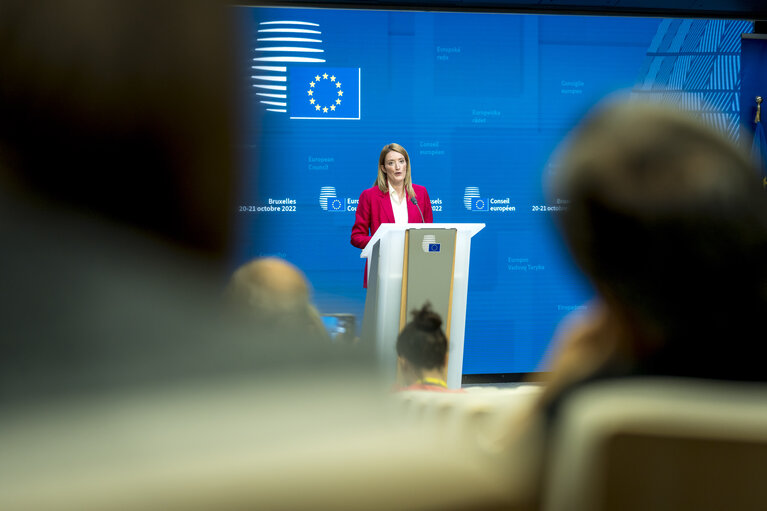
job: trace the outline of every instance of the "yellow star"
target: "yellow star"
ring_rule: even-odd
[[[337,82],[336,85],[337,88],[340,88],[342,84],[340,83],[342,82]]]
[[[327,79],[328,78],[328,74],[326,73],[324,73],[323,76],[324,79]]]
[[[335,111],[336,107],[335,105],[331,105],[330,108],[333,111]]]
[[[336,104],[340,104],[341,103],[341,99],[337,99],[336,102]]]
[[[313,98],[310,99],[310,104],[314,104],[315,103],[315,99]]]
[[[309,90],[307,91],[309,96],[312,96],[313,95],[313,91],[311,90]]]
[[[315,81],[320,81],[321,77],[318,75],[315,76]]]
[[[315,86],[315,82],[310,82],[310,87],[314,88],[313,87]]]
[[[332,82],[335,82],[336,78],[335,76],[331,76],[331,78],[330,78]]]
[[[318,111],[319,111],[321,107],[319,106],[321,105],[315,105],[315,109]]]
[[[322,109],[324,113],[327,113],[328,111],[328,107],[323,107],[323,109]]]
[[[337,94],[339,95],[337,96],[343,96],[343,91],[341,90],[339,90]]]

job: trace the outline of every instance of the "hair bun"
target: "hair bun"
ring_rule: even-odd
[[[426,302],[420,310],[413,310],[412,313],[414,317],[413,321],[419,330],[428,331],[436,331],[440,329],[442,322],[440,315],[432,310],[430,302]]]

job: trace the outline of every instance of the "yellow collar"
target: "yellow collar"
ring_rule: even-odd
[[[447,388],[447,384],[445,380],[440,379],[436,378],[426,377],[428,378],[423,378],[418,380],[415,384],[424,384],[438,386],[443,388]]]

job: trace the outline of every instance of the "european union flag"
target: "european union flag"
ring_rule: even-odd
[[[345,211],[346,208],[345,199],[341,199],[334,197],[332,198],[328,198],[327,205],[328,203],[328,211],[335,212],[341,211]]]
[[[757,121],[752,146],[752,157],[760,170],[763,188],[767,190],[767,139],[762,122]]]
[[[333,119],[356,120],[360,119],[361,77],[360,68],[310,67],[303,67],[295,66],[290,69],[288,85],[290,101],[290,119]]]
[[[428,246],[428,252],[440,252],[441,250],[441,244],[437,243],[430,243]]]
[[[489,211],[489,204],[487,198],[471,198],[471,211]]]

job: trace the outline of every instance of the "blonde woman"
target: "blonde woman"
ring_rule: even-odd
[[[383,147],[379,157],[378,175],[374,186],[362,192],[357,206],[355,222],[351,234],[351,244],[363,250],[381,223],[433,223],[433,214],[429,196],[425,187],[413,184],[411,178],[411,169],[409,156],[405,148],[398,144],[392,143]],[[367,268],[366,268],[363,287],[367,287]]]

